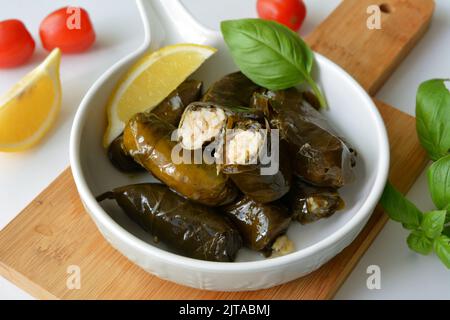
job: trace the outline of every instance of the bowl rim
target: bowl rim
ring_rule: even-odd
[[[172,265],[178,265],[183,268],[211,272],[232,273],[238,271],[252,272],[270,269],[277,266],[292,264],[325,250],[342,241],[354,229],[370,217],[382,193],[388,177],[390,155],[388,138],[385,126],[379,111],[371,98],[356,80],[338,65],[314,51],[315,58],[319,63],[333,69],[344,77],[354,89],[354,93],[359,95],[365,103],[371,118],[375,125],[377,139],[380,143],[376,171],[376,176],[369,194],[357,212],[341,227],[323,239],[307,247],[284,256],[264,260],[241,262],[214,262],[195,259],[179,255],[154,246],[138,238],[113,220],[99,204],[91,192],[85,179],[81,165],[80,156],[81,138],[92,98],[98,89],[108,80],[110,75],[118,70],[120,61],[112,67],[99,78],[88,91],[82,100],[75,116],[70,137],[70,161],[74,180],[80,196],[89,214],[93,216],[96,224],[100,223],[102,227],[109,231],[128,246],[138,250],[148,258],[159,260]]]

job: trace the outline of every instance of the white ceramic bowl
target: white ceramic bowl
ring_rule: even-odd
[[[385,127],[378,111],[371,99],[355,80],[337,65],[316,53],[315,78],[323,89],[330,106],[326,116],[339,133],[358,151],[357,174],[356,182],[342,189],[342,195],[346,202],[346,208],[330,218],[305,226],[293,222],[288,231],[288,237],[295,242],[296,251],[286,256],[266,260],[260,255],[245,249],[241,250],[235,263],[222,263],[201,261],[180,256],[170,252],[161,244],[157,245],[112,202],[96,203],[95,196],[116,186],[151,180],[147,174],[132,177],[116,171],[109,162],[101,143],[105,125],[105,104],[116,82],[138,56],[149,48],[153,49],[166,44],[189,42],[211,45],[219,49],[219,53],[201,67],[193,77],[204,81],[206,87],[224,75],[237,69],[234,65],[219,33],[203,28],[191,17],[177,0],[138,0],[146,34],[144,44],[133,54],[119,62],[98,79],[83,99],[75,118],[71,135],[70,157],[73,175],[83,204],[105,238],[118,250],[130,260],[149,272],[161,278],[196,288],[228,291],[261,289],[281,284],[303,276],[315,270],[332,258],[352,242],[367,222],[379,199],[387,178],[389,159],[389,148]]]

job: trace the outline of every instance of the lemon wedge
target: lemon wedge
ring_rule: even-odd
[[[59,112],[61,105],[61,87],[59,73],[61,54],[60,49],[54,49],[42,63],[13,86],[4,96],[0,98],[0,151],[12,152],[24,150],[33,146],[40,141],[53,124]]]
[[[107,105],[107,113],[108,125],[103,140],[104,148],[108,147],[115,138],[122,133],[126,124],[131,117],[140,112],[150,111],[156,106],[174,90],[206,61],[210,57],[218,50],[207,46],[191,44],[178,44],[164,47],[158,50],[145,55],[137,61],[119,82],[112,94]]]

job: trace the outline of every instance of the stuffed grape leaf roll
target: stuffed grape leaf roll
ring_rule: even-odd
[[[153,183],[146,183],[119,187],[98,197],[97,200],[114,199],[127,215],[158,240],[160,240],[179,254],[192,258],[212,261],[227,262],[234,261],[236,254],[243,244],[240,235],[228,218],[208,207],[199,204],[193,203],[169,190],[169,188],[161,184]]]
[[[355,153],[334,131],[330,126],[323,115],[306,102],[301,92],[294,88],[280,91],[263,90],[254,94],[252,101],[253,107],[264,112],[271,122],[271,126],[280,130],[281,137],[289,143],[290,154],[294,157],[293,168],[296,175],[314,185],[339,188],[350,182],[354,179],[353,167],[355,166]]]
[[[240,191],[255,201],[261,203],[267,203],[272,202],[281,198],[289,191],[291,182],[292,174],[291,164],[287,153],[287,149],[284,141],[280,141],[279,136],[272,140],[270,127],[265,118],[261,115],[250,113],[240,113],[228,118],[225,140],[218,153],[223,156],[223,164],[219,165],[220,170],[231,178]]]
[[[243,196],[235,203],[222,207],[221,210],[230,217],[232,221],[240,232],[245,245],[251,249],[263,252],[270,255],[271,251],[271,247],[278,237],[286,233],[291,220],[291,218],[286,207],[280,203],[261,204],[256,202],[247,196]]]
[[[177,126],[185,109],[190,103],[199,99],[201,95],[202,87],[202,82],[195,80],[186,80],[180,85],[167,97],[151,111],[165,121],[175,126]],[[114,166],[121,171],[129,173],[142,171],[144,168],[135,162],[133,158],[126,153],[123,146],[123,135],[119,135],[110,145],[108,149],[108,157]]]
[[[294,220],[298,220],[301,224],[306,224],[317,221],[317,220],[330,217],[337,211],[343,209],[344,203],[336,189],[325,187],[319,187],[308,184],[296,178],[287,197],[286,197]]]
[[[225,107],[229,107],[233,108],[238,107],[249,107],[253,93],[260,88],[260,87],[247,78],[243,73],[239,71],[227,75],[212,85],[207,91],[201,101],[211,103]]]
[[[215,164],[207,164],[204,160],[197,165],[193,159],[187,162],[180,156],[179,162],[172,158],[178,153],[175,150],[178,144],[173,138],[175,127],[164,121],[154,114],[150,113],[140,113],[132,118],[125,127],[124,136],[124,145],[126,152],[130,155],[157,178],[179,194],[194,201],[210,206],[217,206],[226,204],[232,202],[235,198],[237,194],[237,190],[226,175],[217,172]]]

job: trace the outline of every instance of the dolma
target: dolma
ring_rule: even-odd
[[[221,208],[222,212],[229,216],[239,231],[243,239],[244,244],[251,249],[264,252],[265,254],[270,255],[272,245],[279,236],[285,234],[290,223],[291,219],[287,209],[283,204],[279,203],[261,204],[256,202],[247,196],[243,196],[236,202]]]
[[[225,131],[228,117],[234,113],[227,108],[215,104],[204,102],[193,102],[185,109],[178,127],[178,137],[183,148],[189,150],[196,150],[201,149],[209,145],[213,142],[220,140]]]
[[[193,160],[188,164],[180,155],[180,161],[173,161],[172,154],[178,143],[172,137],[175,127],[164,121],[154,114],[150,113],[140,113],[133,117],[128,123],[124,131],[124,145],[126,152],[132,156],[134,160],[143,166],[157,178],[179,194],[194,201],[210,206],[217,206],[226,204],[232,202],[235,198],[237,194],[237,190],[224,174],[218,173],[214,164],[208,164],[204,161],[199,164],[195,164]]]
[[[200,102],[193,103],[186,108],[179,125],[180,138],[183,148],[193,150],[201,148],[217,139],[222,134],[228,116],[237,110],[248,109],[254,92],[261,88],[240,72],[235,72],[225,76],[221,79],[213,84],[207,91]]]
[[[234,261],[236,254],[243,244],[240,235],[228,218],[208,207],[199,204],[193,203],[169,190],[165,185],[155,183],[151,183],[125,186],[117,188],[98,197],[98,202],[107,199],[114,199],[127,215],[155,238],[168,246],[179,254],[192,258],[212,261],[227,262]]]
[[[185,109],[189,104],[200,99],[202,88],[202,82],[197,80],[187,80],[184,82],[157,106],[151,112],[155,114],[160,118],[174,126],[178,126],[178,124]]]
[[[228,118],[227,129],[233,129],[227,131],[223,148],[224,158],[224,164],[219,166],[222,172],[228,175],[239,189],[243,193],[255,201],[261,203],[267,203],[272,202],[281,198],[289,191],[291,182],[292,174],[291,164],[287,154],[285,142],[277,140],[278,148],[272,148],[270,136],[270,127],[262,116],[255,114],[241,113],[241,114]],[[275,173],[271,174],[263,171],[264,168],[268,169],[270,166],[274,166]],[[268,156],[265,162],[264,155]],[[222,151],[219,148],[219,155]]]
[[[280,136],[288,142],[290,151],[294,158],[293,165],[294,174],[314,185],[339,188],[350,182],[354,179],[353,168],[355,164],[355,153],[342,139],[337,136],[327,122],[323,115],[305,101],[301,92],[294,88],[281,91],[272,91],[266,90],[255,93],[252,100],[252,107],[265,113],[270,120],[272,127],[280,130]]]
[[[146,170],[140,165],[130,156],[126,153],[123,147],[123,135],[118,136],[110,145],[107,152],[109,160],[113,164],[115,168],[123,172],[127,173],[140,172]]]
[[[286,197],[294,220],[298,220],[301,224],[307,224],[321,219],[330,217],[337,211],[344,208],[344,202],[339,195],[338,191],[336,189],[324,187],[317,187],[306,183],[297,178],[293,183],[293,184],[289,193]]]
[[[203,102],[211,103],[225,107],[249,107],[253,93],[260,88],[259,86],[254,83],[241,72],[235,72],[230,74],[229,74],[213,84],[206,92],[202,99]]]
[[[199,99],[201,95],[202,85],[202,81],[192,80],[186,80],[157,106],[151,111],[165,121],[175,126],[177,126],[185,109],[190,103]],[[108,149],[108,156],[112,164],[121,171],[129,173],[143,171],[144,169],[138,164],[124,151],[123,144],[123,135],[119,135],[110,145]]]

